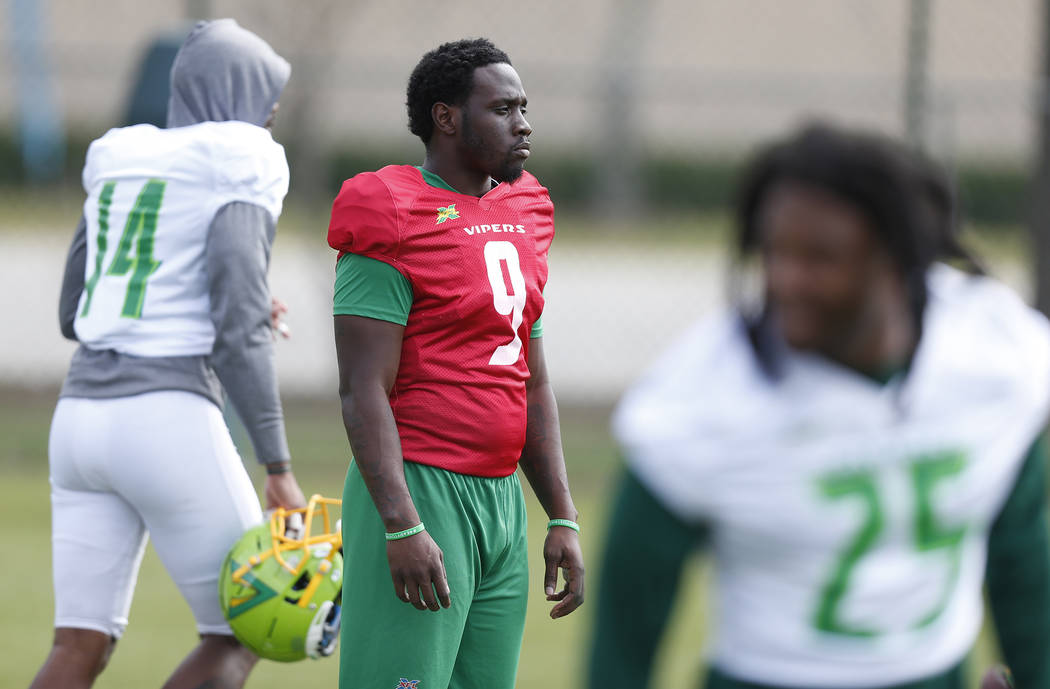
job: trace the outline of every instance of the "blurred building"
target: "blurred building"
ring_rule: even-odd
[[[633,132],[632,141],[649,151],[731,151],[777,131],[809,114],[824,113],[898,132],[902,129],[911,14],[915,0],[635,0],[537,0],[516,6],[450,0],[438,3],[415,0],[269,0],[213,0],[205,2],[40,0],[64,119],[70,130],[96,132],[122,121],[132,83],[152,39],[178,28],[194,13],[233,17],[265,37],[294,64],[294,73],[282,110],[286,136],[305,132],[321,142],[381,144],[406,138],[403,85],[419,54],[443,41],[484,34],[508,51],[524,78],[538,145],[589,149],[622,144],[610,138]],[[929,5],[928,25],[920,27],[925,55],[927,131],[931,147],[950,155],[1016,158],[1025,155],[1033,136],[1031,113],[1042,23],[1037,0],[923,2]],[[14,126],[16,107],[11,60],[0,61],[0,129]],[[14,30],[0,32],[0,54],[9,54]]]

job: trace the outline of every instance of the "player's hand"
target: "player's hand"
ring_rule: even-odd
[[[544,590],[548,601],[559,601],[550,611],[551,618],[556,619],[569,614],[578,608],[584,601],[584,564],[577,533],[572,529],[561,526],[555,526],[549,529],[544,545],[543,551],[545,562]],[[559,568],[565,580],[565,587],[556,593]]]
[[[1014,685],[1012,676],[1009,669],[1004,666],[996,666],[987,670],[982,679],[980,689],[1013,689]]]
[[[395,594],[402,601],[411,604],[419,610],[429,609],[436,612],[441,607],[447,608],[451,606],[450,591],[443,562],[443,553],[426,530],[412,536],[387,542],[387,553]]]
[[[307,503],[304,495],[292,471],[267,476],[264,490],[267,510],[272,510],[281,507],[288,509],[293,509],[305,507]]]
[[[275,297],[271,297],[271,325],[275,338],[278,333],[286,339],[291,338],[291,333],[290,329],[283,319],[284,314],[288,313],[288,307],[284,302]]]

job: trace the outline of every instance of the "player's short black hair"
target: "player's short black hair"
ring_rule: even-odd
[[[774,143],[761,151],[745,171],[738,192],[736,249],[741,260],[755,253],[760,243],[758,217],[767,195],[779,182],[792,181],[810,185],[829,193],[858,210],[867,220],[892,257],[906,283],[916,324],[920,327],[927,296],[926,273],[933,262],[940,259],[958,261],[973,272],[983,272],[978,261],[962,247],[957,238],[958,221],[956,198],[949,178],[942,168],[927,157],[885,136],[861,131],[853,131],[818,122],[807,125],[792,135]],[[751,314],[760,316],[750,324],[757,327],[764,314]]]
[[[503,63],[511,65],[510,57],[486,38],[475,38],[445,43],[424,55],[411,73],[407,88],[407,106],[410,131],[421,139],[425,144],[429,144],[434,128],[431,112],[434,103],[441,102],[451,105],[462,105],[468,98],[473,86],[473,76],[475,69],[491,64]]]

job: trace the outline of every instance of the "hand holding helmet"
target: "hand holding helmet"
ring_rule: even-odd
[[[304,508],[275,510],[266,522],[246,532],[230,551],[220,572],[219,593],[223,611],[237,639],[260,657],[285,662],[331,655],[336,647],[341,619],[340,608],[343,567],[341,532],[330,511],[330,506],[341,506],[341,500],[313,495]],[[321,533],[314,533],[314,522],[319,517],[323,528]]]

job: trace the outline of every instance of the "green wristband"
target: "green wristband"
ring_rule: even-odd
[[[569,528],[579,533],[580,531],[580,526],[574,521],[566,519],[551,519],[548,523],[547,528],[548,530],[555,526],[561,526]]]
[[[425,530],[425,525],[421,522],[415,526],[401,531],[391,533],[391,532],[384,533],[386,540],[390,541],[403,539],[417,534]]]

